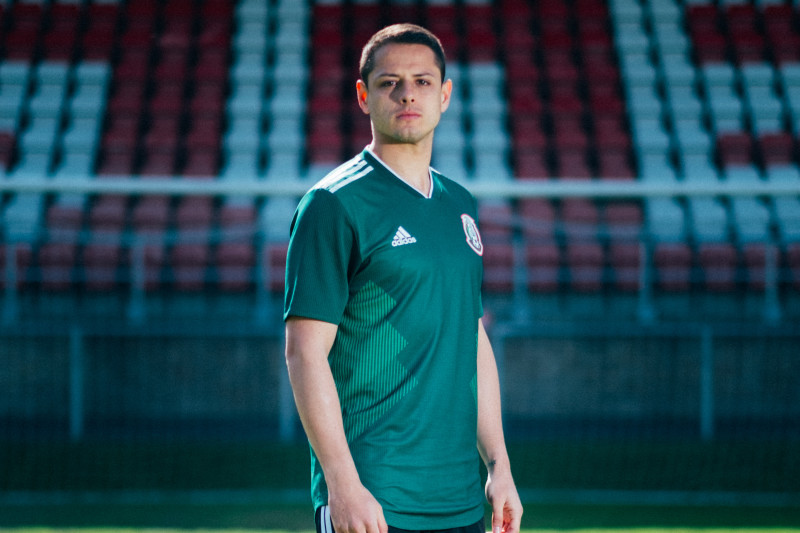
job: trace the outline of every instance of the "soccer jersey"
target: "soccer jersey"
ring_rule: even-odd
[[[388,524],[401,529],[442,529],[476,523],[483,515],[483,499],[476,442],[477,420],[477,324],[481,315],[482,245],[476,222],[476,200],[462,187],[431,169],[432,189],[428,198],[399,178],[367,149],[320,181],[300,202],[292,224],[286,276],[285,315],[316,319],[339,325],[337,335],[328,358],[340,400],[346,435],[361,481],[382,505]],[[312,449],[312,497],[315,507],[327,504],[328,495],[323,473]]]

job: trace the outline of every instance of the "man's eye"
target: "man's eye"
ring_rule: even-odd
[[[392,80],[387,80],[381,83],[382,88],[383,87],[391,87],[395,85],[396,85],[396,81]]]
[[[428,80],[420,79],[422,80],[418,80],[418,84],[423,85],[430,85],[430,82]]]

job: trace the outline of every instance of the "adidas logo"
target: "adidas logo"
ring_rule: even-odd
[[[416,238],[412,236],[400,225],[392,241],[392,246],[395,247],[415,243],[417,242]]]

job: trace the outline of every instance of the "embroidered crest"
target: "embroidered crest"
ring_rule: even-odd
[[[466,237],[466,242],[478,255],[483,256],[483,246],[478,228],[473,218],[466,214],[462,214],[461,217],[463,227]]]

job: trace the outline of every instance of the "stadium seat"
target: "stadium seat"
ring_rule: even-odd
[[[566,198],[561,201],[560,212],[560,219],[563,224],[563,231],[566,237],[570,240],[591,240],[597,237],[599,233],[599,229],[600,215],[598,207],[595,202],[589,199],[579,198]]]
[[[288,249],[288,244],[280,243],[275,243],[266,245],[263,251],[264,257],[264,272],[262,273],[264,286],[274,293],[283,293],[285,282],[286,257]]]
[[[123,196],[100,195],[92,204],[89,210],[89,223],[90,227],[93,231],[108,232],[121,232],[125,226],[127,219],[127,198]]]
[[[717,148],[721,166],[726,167],[736,165],[747,165],[754,162],[754,145],[752,137],[748,132],[731,132],[723,134],[717,138]]]
[[[180,199],[177,204],[175,210],[175,224],[178,230],[203,231],[209,231],[212,225],[214,212],[213,198],[206,196],[188,196]]]
[[[786,263],[788,271],[787,281],[789,286],[793,287],[796,291],[800,291],[800,242],[794,242],[788,244],[785,249]]]
[[[214,253],[214,263],[216,267],[217,279],[220,288],[227,291],[242,291],[251,287],[254,281],[253,270],[255,263],[255,251],[253,245],[248,242],[222,242],[217,247]]]
[[[55,234],[62,238],[76,239],[82,228],[84,215],[83,210],[83,205],[79,203],[55,203],[48,207],[46,215],[46,221],[48,230],[51,234]]]
[[[178,242],[171,249],[169,260],[171,266],[173,287],[181,291],[188,291],[195,292],[204,288],[207,281],[206,275],[210,260],[210,250],[208,244],[204,242]]]
[[[634,241],[614,241],[612,240],[609,245],[608,254],[608,259],[613,286],[619,290],[627,292],[638,291],[641,285],[642,249],[642,245]]]
[[[484,250],[483,255],[484,271],[483,286],[485,290],[494,293],[507,293],[512,291],[514,287],[514,249],[510,242],[504,242],[500,241],[488,242],[484,242]]]
[[[122,255],[121,245],[117,242],[109,242],[106,234],[97,242],[91,242],[85,245],[82,252],[83,280],[87,290],[103,291],[115,288],[118,282],[117,273]]]
[[[544,198],[525,198],[518,201],[518,211],[520,219],[520,225],[522,233],[526,240],[530,242],[543,241],[549,242],[555,238],[556,215],[556,211],[552,201]]]
[[[757,141],[762,163],[765,167],[791,164],[797,162],[796,153],[796,141],[792,135],[786,132],[772,132],[763,134],[758,137]]]
[[[64,291],[70,289],[74,280],[74,270],[77,254],[77,245],[73,242],[46,242],[39,249],[37,255],[40,274],[40,281],[43,289],[56,291]]]
[[[527,283],[530,291],[542,293],[549,293],[557,291],[560,286],[560,274],[561,254],[559,246],[553,241],[539,241],[526,244],[525,257],[527,276]]]
[[[653,252],[653,263],[655,274],[656,287],[669,292],[684,292],[689,290],[692,279],[692,252],[688,244],[681,242],[674,243],[657,243]]]
[[[169,197],[161,196],[144,196],[139,199],[133,208],[132,215],[132,221],[133,229],[139,231],[152,232],[161,232],[166,229],[171,217],[171,209]]]
[[[781,265],[780,250],[778,247],[763,242],[761,243],[751,243],[744,246],[741,251],[743,263],[745,271],[745,280],[748,288],[758,291],[763,291],[770,283],[776,286],[779,279],[779,275],[778,271]]]
[[[32,262],[32,251],[30,243],[15,243],[7,242],[0,245],[0,287],[4,290],[8,288],[8,281],[12,279],[15,280],[15,287],[18,289],[23,288],[30,279],[30,274],[29,270]],[[8,271],[9,266],[13,268],[13,272]],[[9,257],[12,254],[14,255],[14,260]]]
[[[737,279],[738,258],[736,249],[732,244],[725,242],[699,244],[697,252],[699,265],[701,269],[703,285],[706,289],[712,292],[729,292],[734,289]]]
[[[567,242],[565,253],[565,259],[569,275],[569,284],[572,289],[579,292],[597,292],[602,288],[604,279],[605,254],[602,245],[595,241],[584,240],[579,242]]]

